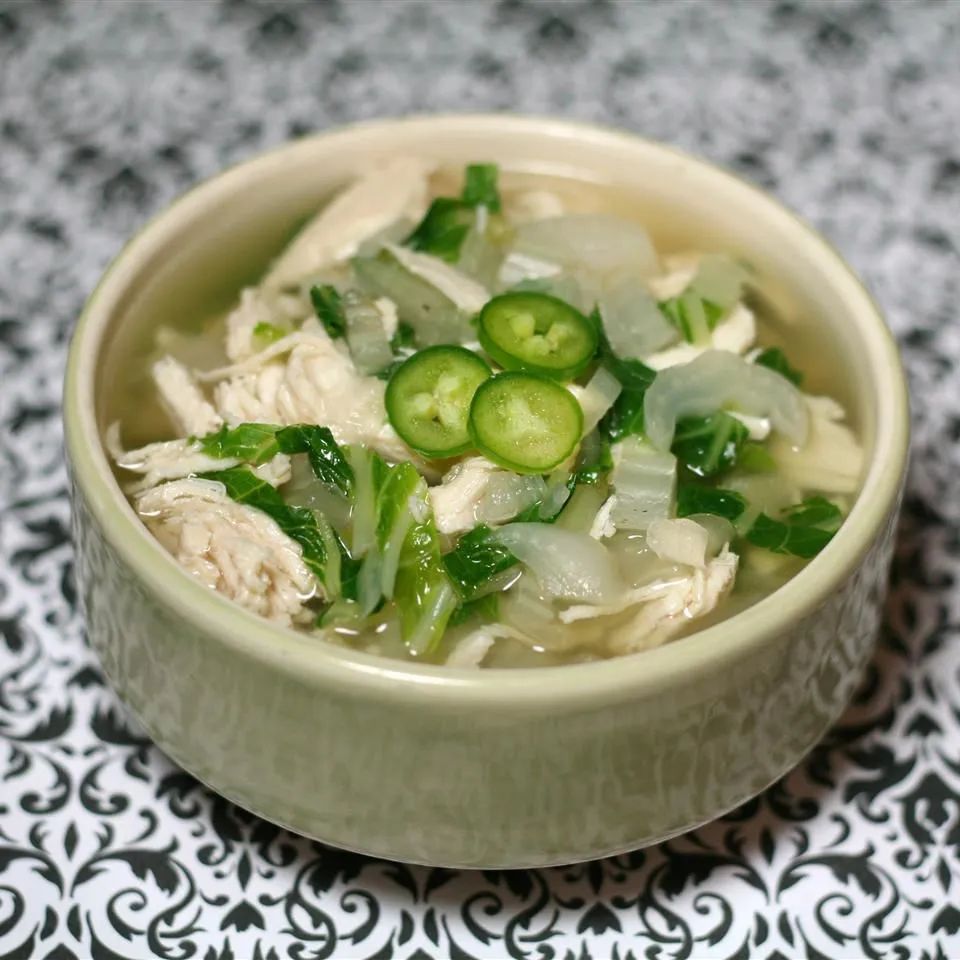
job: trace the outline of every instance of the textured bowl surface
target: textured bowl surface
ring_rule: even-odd
[[[818,235],[768,196],[714,166],[623,133],[561,121],[495,116],[450,116],[370,123],[300,141],[228,171],[196,188],[149,224],[118,256],[84,310],[72,344],[65,388],[66,443],[72,478],[77,569],[89,635],[112,682],[158,744],[189,771],[235,802],[280,824],[335,845],[397,859],[452,866],[517,867],[574,861],[642,846],[711,819],[760,791],[794,765],[842,712],[873,649],[907,453],[907,398],[896,349],[873,302],[836,253]],[[366,163],[397,153],[416,153],[454,164],[490,158],[509,170],[562,174],[616,186],[651,219],[711,247],[751,259],[765,294],[801,319],[795,336],[813,338],[844,372],[842,394],[869,452],[863,490],[839,534],[819,557],[777,593],[725,622],[653,651],[595,664],[533,670],[460,671],[379,660],[271,626],[208,591],[181,571],[141,527],[111,473],[101,444],[106,392],[124,358],[163,318],[222,307],[277,252],[295,225]]]

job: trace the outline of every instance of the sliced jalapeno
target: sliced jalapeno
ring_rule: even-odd
[[[491,376],[491,369],[481,357],[462,347],[439,345],[421,350],[409,357],[393,373],[386,388],[385,403],[389,422],[406,444],[427,457],[446,457],[462,453],[471,447],[468,419],[472,399],[478,386]]]
[[[568,390],[551,380],[535,374],[506,371],[491,378],[477,388],[470,410],[470,430],[475,447],[489,459],[506,468],[521,473],[546,473],[568,458],[581,438],[583,419],[582,411],[576,399]]]
[[[598,332],[590,320],[566,302],[550,295],[531,291],[504,293],[488,301],[479,315],[479,340],[484,349],[495,361],[506,369],[534,372],[562,381],[574,379],[589,365],[598,348]]]

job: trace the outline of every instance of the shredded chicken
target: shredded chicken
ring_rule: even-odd
[[[616,532],[617,527],[610,516],[618,501],[615,494],[608,497],[601,506],[596,515],[589,531],[591,537],[598,540],[612,537]]]
[[[704,616],[712,611],[734,584],[739,557],[726,548],[704,567],[694,569],[690,576],[675,584],[659,596],[640,606],[636,614],[627,623],[612,630],[608,642],[613,653],[636,652],[662,643],[671,635],[684,627],[690,620]]]
[[[390,160],[372,169],[335,197],[306,225],[272,267],[262,285],[268,291],[298,284],[326,266],[353,256],[363,242],[401,219],[420,220],[428,205],[428,178],[433,166],[422,159],[402,157]]]
[[[281,319],[291,326],[298,326],[309,314],[303,300],[297,296],[283,295],[266,296],[260,289],[251,287],[242,290],[239,304],[228,316],[226,322],[226,354],[231,361],[238,362],[255,354],[263,346],[258,344],[255,330],[259,324],[278,325],[277,320]]]
[[[144,475],[142,479],[126,488],[128,492],[133,493],[155,486],[164,481],[237,466],[240,461],[233,459],[222,459],[211,457],[204,452],[196,441],[186,438],[151,443],[137,449],[127,451],[123,449],[120,440],[120,423],[114,423],[106,430],[105,441],[108,450],[118,467],[131,472]]]
[[[801,448],[794,447],[787,438],[775,434],[770,440],[770,451],[777,461],[781,477],[805,490],[816,490],[829,493],[853,494],[858,490],[863,464],[863,450],[850,428],[842,422],[845,418],[844,409],[830,397],[803,395],[809,414],[809,431],[805,445]]]
[[[171,357],[167,356],[155,362],[151,371],[162,404],[177,431],[182,434],[200,436],[216,431],[222,424],[222,418],[206,398],[187,368]]]
[[[135,498],[136,510],[153,534],[182,567],[208,587],[225,595],[250,611],[285,625],[290,625],[304,614],[304,603],[321,588],[304,562],[300,546],[286,535],[266,513],[235,502],[229,498],[223,485],[214,481],[194,478],[175,480],[138,494]]]
[[[552,191],[540,189],[534,189],[506,195],[503,201],[504,214],[509,221],[516,224],[546,219],[563,215],[566,211],[564,202],[559,195]]]
[[[536,644],[535,640],[522,632],[503,624],[484,624],[459,641],[446,660],[446,665],[461,668],[479,667],[498,639],[517,639],[529,645]]]
[[[224,419],[231,423],[256,421],[281,424],[316,423],[328,426],[339,443],[363,443],[392,461],[411,460],[429,474],[425,464],[413,455],[386,421],[384,402],[385,382],[358,373],[345,347],[331,339],[315,320],[307,320],[299,332],[288,335],[243,362],[199,375],[203,381],[216,381],[214,396],[217,407]]]
[[[478,522],[491,523],[502,523],[513,518],[518,513],[538,500],[544,494],[545,486],[540,478],[519,476],[502,469],[483,457],[470,457],[455,465],[444,477],[442,483],[429,489],[437,528],[441,533],[456,534],[470,531]]]
[[[659,645],[691,620],[709,614],[734,584],[739,557],[725,547],[718,556],[701,567],[691,568],[689,575],[657,581],[623,593],[615,603],[603,606],[593,605],[574,605],[559,613],[560,621],[568,623],[619,614],[635,608],[634,612],[625,620],[610,628],[605,635],[611,653],[622,654],[633,652]]]

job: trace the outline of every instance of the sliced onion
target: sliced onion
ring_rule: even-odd
[[[662,451],[670,450],[677,421],[687,416],[705,416],[728,406],[747,415],[769,418],[774,429],[790,438],[795,444],[802,446],[806,440],[808,428],[808,415],[801,394],[790,381],[768,368],[749,363],[741,357],[726,351],[708,350],[688,363],[671,367],[660,372],[647,392],[644,401],[644,422],[646,432],[653,446]]]
[[[622,270],[629,270],[644,276],[655,274],[659,269],[657,254],[648,234],[639,223],[604,214],[575,214],[519,224],[513,250],[560,266],[568,270],[584,270],[602,274]]]
[[[711,514],[693,514],[688,518],[707,530],[708,537],[707,554],[711,558],[717,555],[727,546],[732,543],[736,533],[733,525],[726,518]]]
[[[589,434],[613,405],[622,390],[621,382],[604,367],[599,367],[584,388],[574,386],[569,388],[579,402],[583,412],[583,435]]]
[[[529,278],[512,285],[511,289],[518,291],[529,291],[543,293],[553,296],[575,307],[582,312],[587,313],[592,309],[596,299],[591,285],[584,283],[568,274],[557,274],[552,276],[536,278]]]
[[[405,269],[429,284],[445,296],[460,309],[469,314],[478,312],[491,297],[484,286],[438,257],[416,251],[394,244],[386,244],[385,247]]]
[[[346,338],[354,365],[359,372],[365,375],[374,374],[382,370],[393,361],[393,353],[385,330],[384,315],[377,304],[366,297],[353,291],[348,291],[342,298],[343,307],[347,325]]]
[[[661,559],[693,567],[703,567],[706,563],[709,540],[709,532],[702,526],[689,518],[658,519],[651,523],[647,531],[647,544]]]
[[[610,519],[617,529],[644,530],[655,520],[668,518],[673,510],[677,465],[675,456],[654,449],[637,437],[629,437],[613,447],[614,465],[611,478],[615,494],[615,501],[610,512]]]
[[[679,340],[679,332],[664,316],[638,275],[629,275],[609,285],[600,298],[599,305],[605,333],[616,355],[623,358],[643,358]]]
[[[546,490],[546,484],[542,477],[534,475],[521,475],[506,471],[497,471],[490,473],[487,477],[483,493],[477,503],[474,513],[476,521],[489,524],[505,523],[544,497]]]
[[[585,534],[574,533],[551,524],[531,523],[519,523],[505,526],[494,534],[495,538],[515,555],[537,578],[542,589],[553,597],[597,604],[611,602],[624,588],[613,558],[603,545]]]
[[[743,285],[749,278],[748,272],[728,256],[717,254],[709,254],[700,258],[696,272],[688,288],[704,299],[709,301],[726,310],[731,309],[740,301],[743,293]]]

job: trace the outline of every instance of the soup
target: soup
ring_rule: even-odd
[[[863,455],[821,358],[813,371],[804,341],[784,333],[748,266],[721,251],[697,249],[696,238],[668,237],[658,250],[634,211],[607,188],[547,177],[503,176],[489,163],[438,172],[416,158],[399,158],[361,177],[326,205],[226,313],[155,330],[153,344],[136,357],[111,402],[115,416],[106,438],[119,478],[148,529],[189,575],[255,613],[323,640],[393,657],[470,667],[550,665],[604,658],[645,650],[729,616],[777,589],[825,547],[841,524],[858,488]]]

